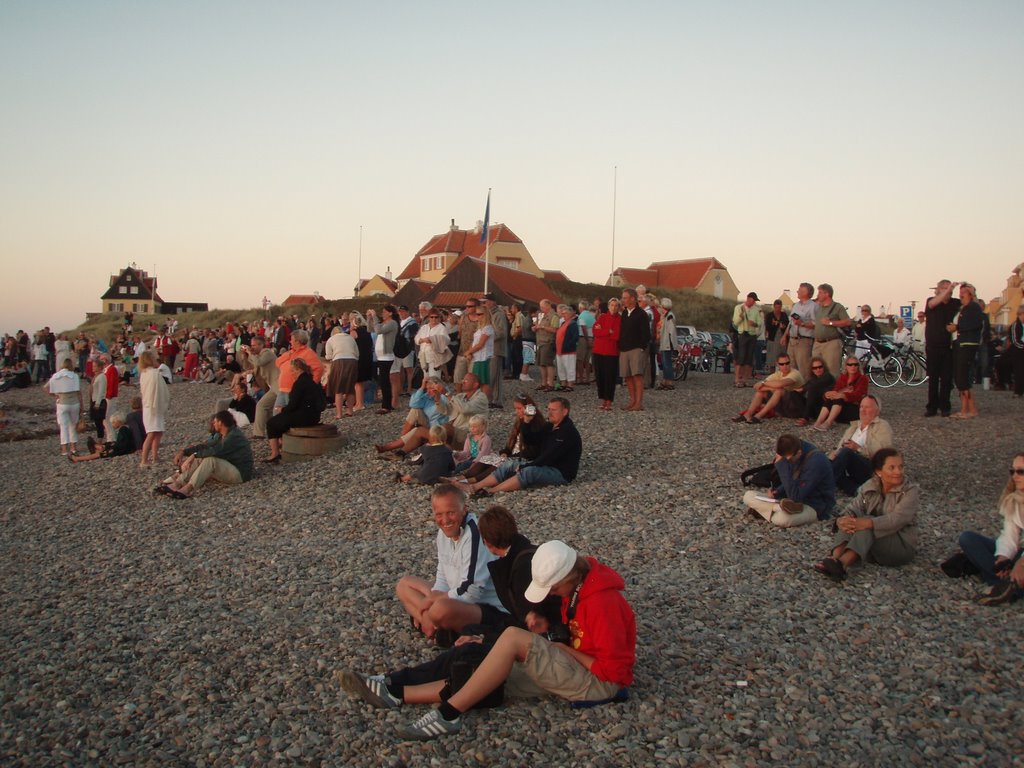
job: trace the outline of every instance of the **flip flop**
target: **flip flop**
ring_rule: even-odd
[[[815,565],[814,569],[836,582],[842,582],[846,577],[846,569],[840,561],[832,557],[827,557]]]
[[[182,500],[190,498],[189,496],[183,493],[168,488],[166,494],[168,497],[178,500]]]

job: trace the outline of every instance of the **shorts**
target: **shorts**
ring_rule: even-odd
[[[569,384],[575,383],[577,360],[577,353],[570,353],[568,354],[559,354],[556,358],[556,367],[558,380]]]
[[[620,351],[619,356],[619,375],[624,378],[635,376],[643,376],[646,372],[648,361],[648,351],[642,347],[625,351]]]
[[[596,701],[611,698],[624,687],[620,684],[600,680],[568,653],[558,648],[551,642],[539,635],[534,635],[527,653],[526,662],[515,662],[505,684],[506,695],[520,697],[536,697],[552,694],[571,701]]]
[[[392,363],[390,370],[390,374],[399,374],[403,369],[403,359],[394,359]]]
[[[736,366],[753,366],[754,353],[756,338],[754,335],[746,333],[739,333],[737,339],[737,347],[735,359]]]
[[[576,355],[577,363],[583,365],[589,364],[591,360],[591,352],[592,346],[590,337],[580,337],[578,341]]]
[[[955,350],[955,386],[958,391],[967,391],[971,390],[973,382],[973,368],[979,345],[975,344],[959,344]]]
[[[523,355],[522,359],[524,365],[528,365],[535,364],[536,360],[536,347],[533,342],[525,341],[523,343]]]
[[[503,610],[495,606],[488,603],[478,603],[477,606],[481,612],[481,619],[480,624],[491,627],[503,629],[514,625],[515,619],[509,614]]]
[[[413,368],[414,366],[414,353],[410,352],[406,357],[395,360],[400,364],[400,368],[404,369]]]
[[[551,342],[543,342],[537,344],[536,354],[537,364],[541,366],[548,367],[555,365],[555,346],[553,341]]]
[[[475,362],[473,363],[471,372],[477,377],[481,386],[490,385],[490,360],[489,360]]]

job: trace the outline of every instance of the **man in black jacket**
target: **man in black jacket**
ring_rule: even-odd
[[[493,473],[470,485],[468,490],[477,498],[486,497],[496,493],[511,491],[538,485],[564,485],[574,480],[577,474],[582,451],[581,436],[569,416],[570,404],[566,398],[556,397],[548,403],[548,424],[542,436],[538,455],[533,459],[511,458],[498,465]]]
[[[623,409],[629,411],[643,410],[644,375],[647,363],[647,351],[652,337],[650,317],[638,304],[637,293],[634,289],[627,288],[622,291],[623,310],[621,314],[621,325],[619,343],[619,356],[620,376],[626,381],[629,394],[629,402]]]

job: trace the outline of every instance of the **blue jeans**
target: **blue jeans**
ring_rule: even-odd
[[[526,466],[528,461],[520,458],[513,458],[501,463],[495,470],[493,475],[499,484],[513,475],[518,477],[522,488],[526,488],[541,485],[563,485],[567,483],[560,471],[553,467],[545,466]]]
[[[997,576],[994,569],[996,540],[971,531],[966,531],[960,535],[958,543],[965,556],[979,569],[981,577],[988,585],[1003,584],[1006,580]],[[1021,553],[1019,552],[1012,560],[1013,564],[1020,558]],[[1018,587],[1018,596],[1022,592]]]
[[[674,378],[674,373],[672,357],[672,350],[660,350],[660,360],[664,381],[672,381]]]
[[[855,496],[859,487],[871,477],[872,471],[870,461],[858,453],[848,448],[844,447],[839,449],[835,457],[832,461],[832,467],[835,483],[838,488],[848,495]]]

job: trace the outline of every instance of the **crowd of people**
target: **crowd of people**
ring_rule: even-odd
[[[492,293],[468,300],[460,309],[395,306],[298,322],[298,318],[179,331],[175,319],[137,334],[129,321],[111,348],[95,337],[38,334],[23,360],[21,335],[4,340],[5,364],[46,387],[55,400],[61,453],[78,463],[138,452],[141,468],[157,466],[172,390],[188,382],[217,381],[231,392],[208,421],[208,437],[175,453],[172,473],[153,490],[171,499],[188,499],[212,479],[231,486],[255,476],[253,440],[266,439],[269,465],[283,460],[283,438],[291,428],[318,424],[328,412],[340,424],[364,411],[386,416],[409,404],[400,426],[384,418],[376,455],[404,463],[395,481],[433,485],[430,502],[437,527],[437,569],[433,582],[411,575],[400,579],[395,592],[413,627],[444,651],[428,663],[375,675],[339,670],[340,685],[370,704],[387,708],[433,703],[439,706],[398,732],[405,738],[427,739],[457,732],[468,709],[499,704],[504,696],[557,695],[586,706],[626,699],[634,675],[636,628],[622,576],[559,540],[532,546],[506,507],[492,506],[477,520],[467,499],[574,482],[580,469],[584,440],[570,414],[583,403],[565,396],[594,382],[598,410],[611,410],[620,386],[627,396],[623,411],[643,411],[645,390],[672,387],[676,330],[672,302],[638,287],[576,306],[542,301],[537,308],[501,307]],[[790,428],[777,438],[765,487],[746,491],[741,503],[756,520],[787,528],[825,521],[833,527],[832,547],[813,569],[838,582],[865,562],[895,568],[913,560],[918,548],[917,512],[921,491],[907,476],[903,456],[857,354],[843,358],[843,334],[867,340],[880,332],[869,307],[860,307],[855,321],[834,298],[831,285],[803,283],[788,314],[778,301],[766,312],[753,291],[733,311],[734,386],[753,390],[734,422],[748,426],[786,418],[809,436],[846,425],[834,449],[825,452]],[[925,414],[971,419],[979,414],[972,391],[987,322],[971,285],[939,281],[912,333],[898,327],[895,342],[924,345],[930,376]],[[941,569],[952,578],[979,574],[988,585],[976,598],[986,606],[1010,602],[1024,594],[1021,532],[1024,527],[1024,459],[1016,455],[998,508],[1004,525],[998,540],[968,530]],[[536,367],[537,387],[514,394],[508,437],[497,423],[507,400],[502,381],[532,382]],[[1024,308],[1008,335],[1012,354],[1024,358]],[[756,380],[754,351],[761,340],[768,343],[770,371]],[[78,446],[89,416],[97,435],[80,454]],[[952,414],[950,389],[956,384],[961,410]],[[1013,356],[1013,386],[1024,377]],[[122,393],[136,381],[138,397]]]

